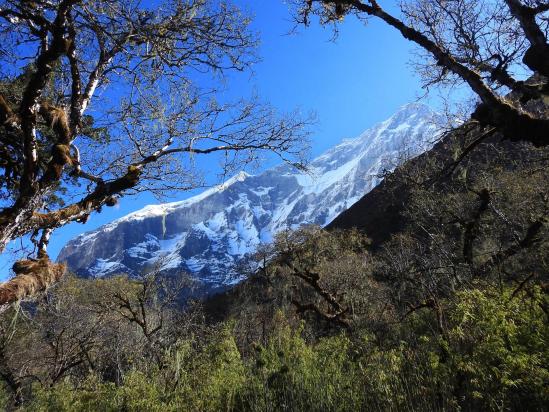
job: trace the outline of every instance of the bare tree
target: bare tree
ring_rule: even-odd
[[[0,306],[31,295],[57,281],[65,267],[51,263],[47,254],[47,244],[53,230],[70,222],[85,222],[90,213],[115,204],[118,196],[143,190],[162,191],[194,188],[203,183],[193,164],[195,156],[211,154],[227,169],[256,159],[258,151],[267,150],[298,166],[302,165],[305,121],[295,114],[280,116],[271,108],[253,98],[249,101],[227,102],[216,99],[229,70],[247,70],[257,59],[255,52],[258,37],[248,29],[250,19],[231,4],[210,0],[167,0],[152,6],[138,0],[56,0],[21,1],[1,0],[0,5],[0,166],[0,252],[14,239],[30,236],[35,245],[34,256],[13,266],[16,277],[0,286]]]
[[[528,141],[537,146],[549,145],[549,122],[546,106],[534,103],[545,100],[549,94],[549,45],[546,40],[549,27],[549,4],[544,0],[412,0],[404,1],[401,6],[403,20],[390,13],[377,0],[294,0],[298,22],[309,25],[311,15],[319,16],[321,24],[335,24],[347,15],[354,15],[365,22],[370,18],[378,18],[400,32],[402,36],[418,45],[427,56],[418,66],[426,86],[465,83],[477,95],[481,102],[472,116],[482,124],[491,126],[511,140]]]

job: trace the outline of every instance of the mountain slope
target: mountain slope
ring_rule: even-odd
[[[235,265],[254,251],[259,244],[270,241],[274,234],[285,228],[294,228],[303,224],[326,225],[379,183],[381,173],[430,148],[437,135],[437,122],[441,119],[427,107],[419,104],[411,104],[402,108],[392,117],[368,130],[357,138],[345,140],[313,161],[309,174],[297,173],[286,165],[276,167],[256,176],[252,176],[242,172],[221,185],[192,198],[179,202],[148,206],[91,232],[80,235],[65,246],[58,257],[58,261],[65,261],[77,275],[88,277],[104,276],[122,272],[136,275],[152,265],[159,265],[164,271],[189,271],[210,291],[224,288],[241,280]]]

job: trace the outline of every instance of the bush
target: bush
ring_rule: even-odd
[[[539,289],[532,289],[528,298],[506,287],[503,291],[489,288],[465,290],[457,293],[454,300],[447,302],[448,333],[445,339],[426,328],[432,313],[426,310],[417,312],[393,329],[393,344],[380,344],[372,333],[364,330],[352,335],[343,333],[307,341],[303,328],[292,328],[282,311],[275,316],[274,324],[278,325],[265,345],[255,345],[251,355],[244,360],[236,344],[231,323],[213,330],[204,338],[182,340],[166,352],[161,366],[154,364],[145,369],[135,369],[126,374],[121,385],[117,386],[92,374],[82,382],[66,379],[50,388],[35,386],[34,399],[27,409],[38,411],[88,411],[92,410],[165,411],[187,410],[192,411],[244,410],[249,411],[351,411],[368,409],[383,410],[543,410],[549,402],[548,342],[549,332],[544,306],[548,303]],[[418,339],[399,342],[397,337],[415,334]]]
[[[502,292],[492,289],[485,291],[474,289],[458,293],[457,301],[451,314],[452,328],[450,332],[450,341],[452,346],[453,362],[457,376],[457,389],[469,404],[492,410],[502,409],[543,410],[549,403],[549,330],[546,313],[542,309],[547,303],[539,288],[531,290],[532,296],[513,295],[513,289],[506,289]]]

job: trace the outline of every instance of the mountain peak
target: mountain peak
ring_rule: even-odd
[[[433,109],[428,105],[424,103],[418,102],[410,102],[400,107],[395,113],[397,115],[402,112],[408,112],[408,113],[412,112],[418,114],[431,114],[435,113]]]
[[[254,176],[244,171],[240,171],[240,172],[228,179],[217,187],[220,189],[222,188],[226,188],[232,185],[237,182],[241,182],[247,179],[248,178]]]
[[[312,161],[310,173],[297,173],[288,166],[282,165],[257,175],[250,175],[242,171],[221,184],[183,201],[148,206],[89,233],[84,234],[65,245],[57,260],[67,262],[70,269],[82,276],[102,276],[123,272],[136,276],[158,262],[167,272],[184,271],[192,273],[210,292],[225,288],[241,279],[236,265],[256,250],[259,244],[271,241],[275,234],[284,228],[294,228],[304,224],[326,225],[357,201],[380,182],[379,173],[395,167],[406,158],[416,155],[429,148],[437,129],[428,119],[434,112],[423,104],[413,103],[403,107],[389,119],[369,129],[357,138],[346,140]],[[406,156],[402,156],[402,149],[406,149]]]
[[[384,122],[382,124],[387,126],[390,129],[401,126],[407,123],[415,123],[423,121],[431,121],[436,119],[441,116],[428,106],[422,103],[414,102],[405,105],[399,108],[396,113]]]

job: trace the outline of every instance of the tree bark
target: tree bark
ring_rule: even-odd
[[[549,45],[545,35],[536,21],[536,15],[548,9],[549,5],[541,6],[538,8],[529,7],[524,5],[518,0],[504,0],[512,14],[519,22],[523,30],[526,37],[530,43],[530,47],[526,52],[523,58],[523,63],[527,65],[530,69],[541,74],[546,77],[549,77]]]
[[[28,260],[20,261],[15,263],[13,269],[16,274],[14,278],[4,283],[0,284],[0,306],[10,304],[29,297],[46,290],[50,286],[54,284],[61,279],[66,269],[65,265],[53,263],[45,256],[37,260]]]

